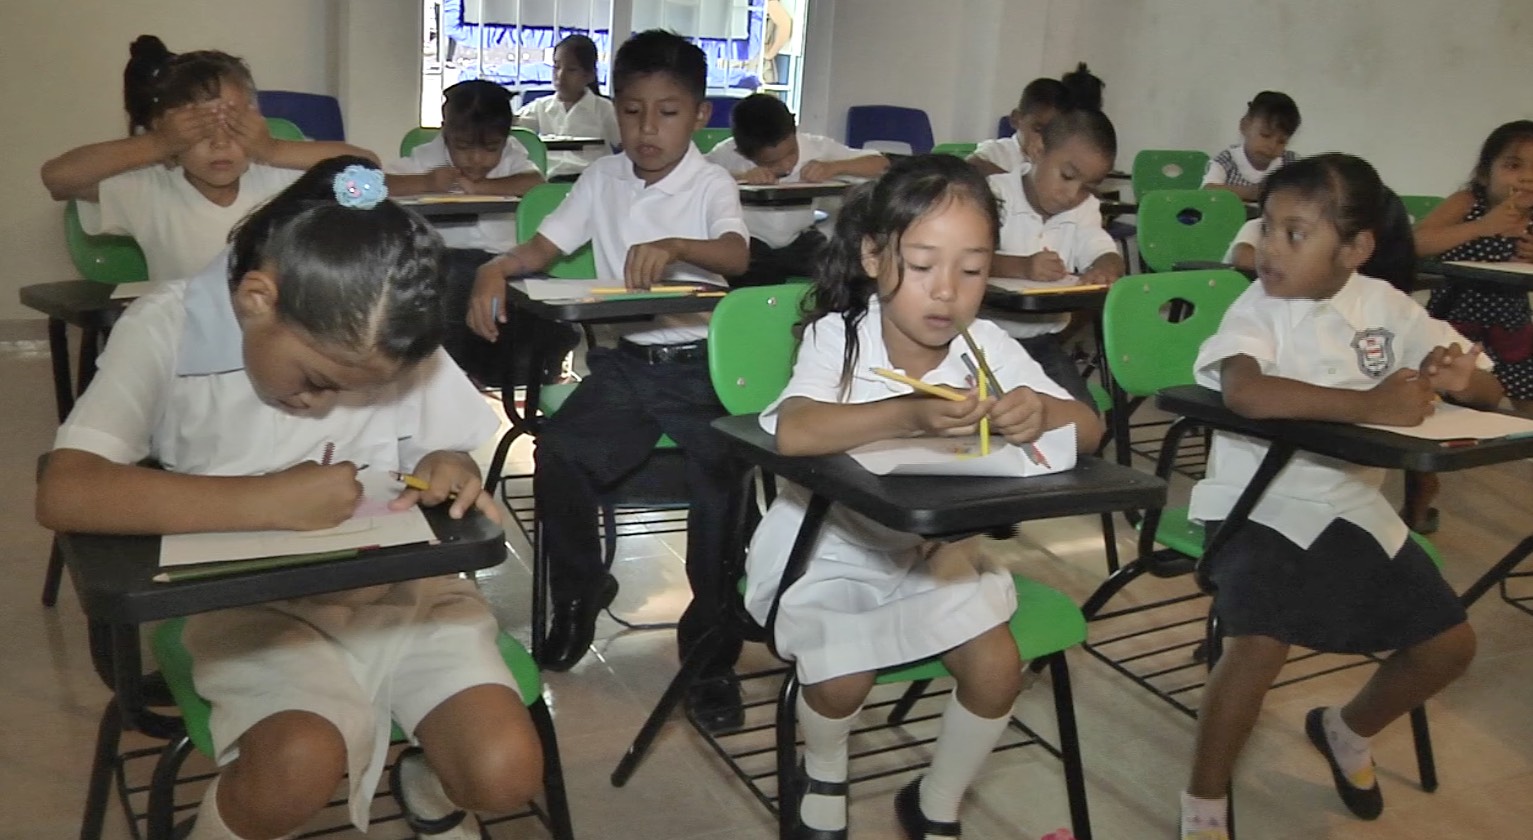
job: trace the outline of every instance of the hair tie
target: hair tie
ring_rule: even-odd
[[[338,203],[345,207],[357,209],[371,209],[388,197],[388,190],[382,173],[378,170],[358,164],[351,164],[336,175],[333,181],[335,196]]]

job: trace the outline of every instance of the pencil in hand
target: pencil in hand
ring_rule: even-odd
[[[885,368],[875,367],[871,369],[874,374],[907,385],[916,390],[937,397],[951,401],[961,402],[967,399],[966,395],[939,385],[934,385]]]
[[[419,491],[424,491],[429,490],[430,484],[422,479],[412,474],[395,471],[390,471],[390,475],[394,480],[404,484],[407,488]]]
[[[1005,393],[981,352],[966,328],[960,328],[960,332],[974,356],[978,358],[978,364],[967,354],[960,356],[972,375],[981,386],[988,380],[993,397],[999,400]],[[1052,469],[1050,464],[1034,442],[1025,442],[1021,447],[1028,458],[1034,465]],[[986,441],[982,439],[982,453],[986,451],[985,447]]]

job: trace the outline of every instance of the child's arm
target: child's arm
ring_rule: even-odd
[[[1050,282],[1062,280],[1069,274],[1060,255],[1046,248],[1030,256],[996,253],[992,259],[990,271],[992,276],[1018,278]]]
[[[540,272],[564,253],[540,232],[527,242],[517,246],[510,251],[489,261],[478,269],[467,319],[468,326],[485,340],[493,342],[498,339],[498,325],[506,321],[507,306],[505,286],[507,279]]]
[[[1418,221],[1414,233],[1417,256],[1433,257],[1478,238],[1497,235],[1520,236],[1526,233],[1528,218],[1527,209],[1519,209],[1514,196],[1476,220],[1463,221],[1473,206],[1474,198],[1470,192],[1461,190],[1448,197],[1424,218]]]
[[[173,156],[178,149],[160,132],[149,132],[132,137],[92,144],[74,149],[46,162],[41,171],[41,178],[53,199],[63,201],[72,199],[95,202],[99,200],[99,183],[116,175],[161,162]]]
[[[291,141],[275,139],[271,134],[269,126],[256,105],[252,105],[241,112],[225,115],[224,125],[234,138],[246,151],[252,160],[273,167],[300,170],[306,170],[323,160],[339,156],[358,156],[379,164],[379,158],[370,151],[343,142],[327,141]]]
[[[1220,371],[1221,386],[1225,405],[1238,414],[1251,419],[1290,419],[1411,426],[1420,424],[1431,412],[1435,393],[1428,377],[1410,369],[1399,369],[1370,390],[1355,390],[1320,386],[1280,376],[1263,373],[1257,360],[1247,355],[1233,355],[1223,360]]]
[[[845,176],[871,178],[879,176],[889,168],[890,160],[882,154],[869,154],[838,160],[815,160],[805,163],[800,171],[800,179],[805,182],[819,182]]]
[[[968,156],[966,160],[980,174],[985,177],[998,174],[1004,174],[1006,170],[986,158],[975,155]]]
[[[463,183],[460,170],[453,166],[449,165],[435,168],[423,173],[403,174],[389,173],[385,175],[385,182],[390,196],[403,197],[425,194],[438,194],[451,192]]]
[[[1079,276],[1082,285],[1110,285],[1122,277],[1126,270],[1125,264],[1121,255],[1115,251],[1099,255]]]
[[[1433,389],[1451,397],[1458,403],[1485,408],[1495,408],[1504,396],[1503,387],[1490,370],[1480,368],[1477,363],[1482,350],[1479,344],[1471,345],[1468,351],[1464,351],[1459,343],[1453,342],[1445,346],[1439,346],[1430,351],[1420,364],[1419,369],[1428,379]]]
[[[502,195],[521,196],[534,187],[545,182],[542,174],[535,170],[497,178],[487,178],[480,181],[461,181],[460,185],[466,193],[478,195]]]
[[[775,172],[760,166],[756,166],[736,172],[731,170],[731,174],[738,183],[748,185],[767,185],[776,184],[780,180]]]
[[[405,510],[418,504],[431,507],[452,499],[448,514],[455,519],[462,518],[471,507],[477,508],[493,522],[500,522],[501,514],[492,494],[484,492],[482,480],[477,464],[466,452],[438,450],[425,455],[411,470],[412,475],[428,484],[425,490],[407,488],[388,505],[393,510]]]
[[[646,289],[663,278],[666,267],[675,262],[684,262],[727,277],[745,274],[749,264],[749,246],[747,240],[737,233],[730,232],[713,239],[692,239],[670,238],[635,245],[629,249],[626,260],[624,282],[631,289]]]
[[[922,396],[906,396],[866,403],[841,403],[823,402],[807,397],[790,397],[777,408],[776,444],[781,454],[789,456],[815,456],[841,453],[864,444],[896,438],[923,435],[958,435],[972,433],[980,418],[996,403],[990,399],[980,402],[972,391],[964,402]]]
[[[338,525],[352,514],[363,493],[352,463],[323,466],[307,461],[277,473],[250,477],[228,477],[189,475],[117,463],[91,452],[68,448],[53,451],[38,487],[36,518],[42,526],[60,532],[127,534],[161,534],[278,529],[311,530]]]

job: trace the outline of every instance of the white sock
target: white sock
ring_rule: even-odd
[[[1185,840],[1190,840],[1206,838],[1227,837],[1227,821],[1228,807],[1227,798],[1201,799],[1184,792],[1180,794],[1181,837]]]
[[[809,705],[801,693],[797,699],[797,713],[800,729],[805,740],[804,753],[805,772],[811,778],[827,782],[846,782],[848,774],[848,740],[857,712],[840,719],[833,719],[820,714]],[[806,794],[803,798],[799,816],[806,827],[831,831],[846,829],[846,797]]]
[[[1372,788],[1376,783],[1374,767],[1370,746],[1370,740],[1353,732],[1341,717],[1339,707],[1327,707],[1322,715],[1323,726],[1332,753],[1351,783],[1356,787],[1363,789]]]
[[[1004,732],[1009,720],[1009,714],[993,719],[979,717],[962,706],[955,692],[951,697],[943,715],[942,728],[935,745],[931,765],[919,788],[921,809],[927,819],[939,822],[956,822],[962,798]]]
[[[193,827],[186,840],[243,840],[225,825],[219,812],[217,804],[217,795],[219,778],[215,777],[206,790]]]
[[[438,778],[428,765],[423,755],[413,752],[409,757],[401,759],[400,778],[404,798],[413,814],[424,819],[433,820],[442,818],[460,810],[447,796]]]

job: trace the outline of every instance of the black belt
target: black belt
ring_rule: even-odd
[[[707,361],[707,341],[703,340],[682,344],[650,345],[637,343],[621,339],[618,343],[618,349],[626,354],[640,359],[649,364],[685,363]]]

